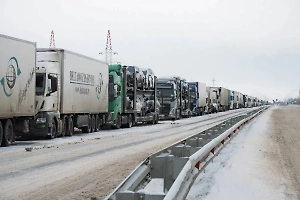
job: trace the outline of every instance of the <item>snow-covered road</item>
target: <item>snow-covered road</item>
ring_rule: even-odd
[[[153,126],[139,126],[128,129],[101,131],[97,133],[89,134],[80,134],[70,138],[58,138],[53,140],[43,141],[39,140],[35,141],[16,142],[16,144],[8,148],[0,148],[0,199],[102,199],[112,191],[140,162],[151,154],[182,139],[194,134],[198,133],[232,117],[247,113],[255,108],[249,109],[242,109],[187,119],[179,120],[174,124],[169,121]],[[25,151],[25,146],[30,146],[34,148],[30,153]],[[43,148],[45,144],[47,148]]]
[[[226,199],[260,200],[272,199],[300,199],[300,153],[300,107],[296,106],[290,106],[280,107],[276,106],[269,109],[253,121],[244,127],[238,134],[221,152],[214,160],[196,180],[187,197],[188,200],[201,200],[205,199],[209,200]]]

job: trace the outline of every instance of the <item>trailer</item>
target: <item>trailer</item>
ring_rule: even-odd
[[[109,66],[110,88],[111,88],[109,104],[109,112],[112,117],[108,120],[106,124],[110,124],[113,128],[118,129],[122,127],[126,127],[129,128],[138,123],[157,124],[159,119],[159,110],[160,106],[157,99],[156,82],[156,77],[152,73],[153,78],[153,82],[152,87],[144,88],[139,89],[137,84],[136,71],[132,72],[132,76],[128,76],[129,70],[133,68],[130,66],[123,66],[118,64]],[[128,84],[129,81],[133,84]],[[110,121],[113,121],[112,125]],[[127,80],[130,78],[131,80]]]
[[[206,100],[207,96],[206,89],[206,85],[205,83],[197,82],[188,82],[190,94],[190,107],[189,107],[192,112],[193,115],[196,116],[203,115],[206,107]]]
[[[36,80],[36,115],[33,121],[31,122],[32,126],[29,135],[53,138],[60,136],[72,136],[74,132],[74,127],[82,130],[82,132],[87,133],[98,131],[104,123],[108,113],[108,65],[101,61],[91,58],[63,49],[37,49]]]
[[[35,74],[36,45],[35,43],[15,38],[3,35],[0,35],[0,100],[1,104],[0,109],[0,146],[8,146],[15,141],[15,137],[23,133],[28,133],[30,130],[30,120],[35,116],[35,81],[36,83]]]

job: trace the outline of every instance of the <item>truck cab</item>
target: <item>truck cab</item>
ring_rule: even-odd
[[[144,90],[144,88],[140,88],[138,84],[138,80],[136,77],[137,73],[133,71],[128,72],[129,67],[131,69],[133,68],[130,66],[123,66],[118,64],[114,65],[109,65],[109,94],[110,92],[109,101],[109,113],[111,113],[112,128],[118,129],[124,126],[128,128],[132,127],[135,123],[143,122],[155,124],[158,123],[158,112],[159,106],[158,101],[156,95],[156,77],[154,77],[154,82],[153,89]],[[127,84],[130,82],[132,84]],[[127,74],[130,73],[130,76]]]
[[[182,88],[181,79],[178,77],[171,77],[169,78],[159,78],[157,79],[158,99],[162,106],[162,110],[161,111],[164,119],[180,119],[182,116]]]
[[[49,126],[53,128],[51,125],[55,122],[51,120],[55,118],[59,119],[59,95],[57,85],[58,87],[58,78],[60,77],[60,73],[58,60],[60,59],[58,54],[54,52],[37,52],[36,73],[36,83],[35,112],[36,114],[34,120],[31,124],[33,125],[31,132],[33,135],[40,136],[51,136],[51,130],[48,130]]]

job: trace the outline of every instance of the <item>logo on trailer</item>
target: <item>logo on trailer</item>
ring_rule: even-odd
[[[14,57],[13,57],[9,60],[7,69],[6,74],[3,78],[0,79],[0,82],[3,88],[4,92],[4,94],[8,97],[12,96],[14,85],[15,87],[16,81],[18,77],[21,73],[21,71],[18,65],[18,62],[16,58]]]
[[[98,83],[98,85],[96,87],[96,93],[97,99],[100,99],[100,96],[103,85],[103,78],[101,73],[100,73],[97,81]]]

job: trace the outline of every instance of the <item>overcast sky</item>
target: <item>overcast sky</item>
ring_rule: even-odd
[[[102,60],[106,58],[98,53],[105,50],[107,30],[111,30],[113,50],[119,54],[112,59],[130,65],[152,68],[157,76],[178,75],[189,80],[204,82],[208,85],[212,85],[212,78],[216,79],[216,85],[221,86],[247,94],[262,98],[266,95],[269,100],[276,98],[284,98],[288,95],[297,96],[300,84],[300,0],[294,0],[147,0],[90,0],[86,1],[70,0],[0,0],[0,34],[7,35],[31,41],[36,42],[38,47],[49,47],[51,29],[55,31],[55,47],[63,48]]]

